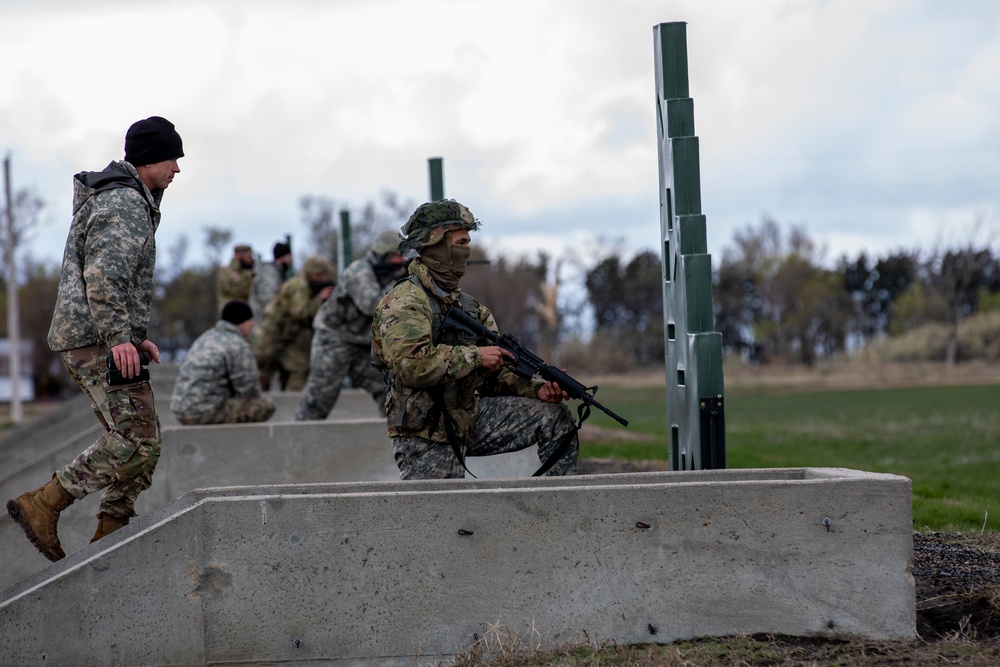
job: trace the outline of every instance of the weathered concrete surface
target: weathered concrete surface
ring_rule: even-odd
[[[362,481],[398,481],[399,473],[392,456],[383,417],[365,419],[202,426],[163,427],[164,442],[152,487],[140,495],[135,511],[142,515],[196,488],[207,487]],[[0,499],[4,502],[47,481],[56,469],[69,462],[103,432],[88,409],[89,420],[94,423],[77,437],[68,439],[0,478]],[[24,537],[20,528],[2,511],[0,521],[0,590],[50,564]],[[96,527],[101,493],[96,493],[76,502],[60,515],[58,531],[64,550],[68,553],[87,545]],[[519,453],[468,460],[469,469],[480,478],[529,477],[539,464],[536,446]],[[367,394],[351,389],[352,397],[367,398]],[[351,401],[344,401],[345,412],[349,414]]]
[[[837,469],[781,469],[603,475],[521,480],[360,483],[217,489],[192,492],[6,590],[0,603],[0,664],[275,665],[397,665],[430,664],[469,647],[475,634],[501,625],[532,645],[550,646],[570,641],[633,643],[746,633],[898,639],[916,636],[909,479]]]

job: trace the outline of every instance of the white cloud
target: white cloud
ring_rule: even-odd
[[[653,26],[662,21],[686,21],[690,79],[702,160],[702,199],[712,252],[729,243],[733,230],[769,214],[783,224],[800,223],[829,248],[886,248],[935,242],[933,225],[913,221],[985,211],[997,225],[1000,142],[996,73],[1000,68],[1000,38],[993,32],[1000,6],[984,0],[942,6],[930,0],[887,0],[871,3],[789,0],[650,3],[646,0],[509,0],[345,1],[177,0],[154,3],[86,0],[52,2],[0,0],[0,62],[17,64],[0,68],[0,149],[12,152],[16,184],[35,185],[50,204],[51,228],[34,241],[34,254],[58,258],[68,216],[71,174],[120,157],[124,130],[133,121],[156,113],[174,121],[186,142],[182,173],[165,198],[161,248],[183,232],[197,245],[204,225],[231,227],[237,236],[265,248],[289,230],[302,242],[297,200],[303,194],[328,195],[344,206],[359,206],[387,187],[416,202],[427,198],[427,158],[444,156],[446,194],[467,202],[490,225],[484,241],[516,248],[546,242],[524,234],[544,230],[548,244],[601,235],[651,249],[658,244],[657,155],[653,98]]]

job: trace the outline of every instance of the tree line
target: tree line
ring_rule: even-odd
[[[899,249],[876,257],[864,252],[840,258],[831,267],[816,244],[801,227],[782,228],[774,219],[767,217],[740,230],[713,263],[715,329],[722,334],[725,354],[748,363],[790,362],[809,365],[877,345],[891,358],[941,359],[953,363],[972,358],[1000,359],[1000,256],[985,241],[926,251]],[[664,363],[663,278],[659,251],[629,252],[622,243],[602,240],[557,259],[543,250],[532,256],[508,257],[476,244],[462,287],[490,307],[501,327],[550,362],[577,372],[625,372]],[[233,232],[220,226],[202,229],[203,261],[188,261],[191,239],[182,235],[158,263],[149,333],[167,359],[180,357],[193,340],[217,321],[220,304],[215,304],[214,285],[217,268],[229,261]],[[33,365],[37,397],[56,395],[66,380],[61,364],[45,343],[61,268],[29,260],[20,260],[21,335],[34,343]],[[316,253],[337,260],[340,226],[335,218],[337,201],[308,195],[300,200],[300,213],[308,233],[307,243],[293,242],[296,267]],[[351,251],[358,258],[379,231],[399,228],[416,205],[388,192],[352,212]],[[25,194],[15,200],[30,216],[31,225],[37,220],[41,202]],[[22,224],[17,233],[23,238],[30,224]],[[0,307],[6,308],[5,291],[0,289]],[[5,317],[0,336],[7,336]]]

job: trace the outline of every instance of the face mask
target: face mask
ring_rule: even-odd
[[[428,268],[429,272],[437,284],[445,290],[451,291],[457,288],[460,280],[466,271],[471,248],[467,246],[456,246],[451,244],[450,234],[446,234],[445,238],[440,242],[432,246],[421,249],[420,258]]]
[[[319,281],[307,280],[311,295],[314,297],[327,287],[334,286],[334,282],[329,280]]]

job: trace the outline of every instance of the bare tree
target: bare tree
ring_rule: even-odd
[[[205,235],[205,245],[210,268],[220,266],[222,256],[233,237],[233,232],[228,229],[208,226],[203,228]]]
[[[301,197],[299,201],[303,221],[307,228],[310,247],[308,254],[324,257],[331,260],[337,256],[339,232],[334,217],[335,208],[333,199],[317,196],[307,195]]]
[[[44,201],[33,189],[23,188],[13,193],[11,209],[13,224],[12,232],[14,249],[19,248],[28,238],[32,230],[38,226],[41,220],[41,215],[45,205]],[[7,268],[6,264],[7,234],[0,234],[0,274],[6,275]],[[7,203],[5,199],[0,209],[0,220],[7,222]]]

